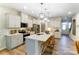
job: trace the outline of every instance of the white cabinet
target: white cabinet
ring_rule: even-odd
[[[7,15],[7,27],[9,28],[16,27],[20,27],[20,16],[16,15]]]
[[[40,24],[40,21],[35,19],[33,20],[33,24]]]
[[[5,43],[5,39],[4,35],[0,35],[0,50],[7,48],[6,47]]]
[[[8,49],[12,49],[22,44],[23,42],[23,34],[16,34],[18,35],[6,36],[6,48]]]
[[[61,38],[61,34],[58,32],[53,33],[55,34],[55,38]]]
[[[27,23],[28,25],[28,27],[32,27],[32,21],[28,15],[24,14],[22,14],[21,17],[22,17],[21,22],[23,23]]]
[[[27,23],[28,25],[28,27],[32,27],[32,20],[28,19],[25,19],[25,22],[22,21],[22,23]]]
[[[59,29],[55,30],[54,35],[55,33],[55,38],[61,38],[61,29],[57,28]]]
[[[5,15],[4,14],[0,14],[0,29],[4,29],[6,27],[5,22]]]
[[[28,23],[28,27],[32,27],[32,20],[29,20]]]

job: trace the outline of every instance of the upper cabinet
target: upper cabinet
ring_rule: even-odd
[[[28,15],[22,13],[21,16],[21,22],[26,23],[28,23]]]
[[[7,15],[7,27],[9,28],[20,27],[20,16],[16,15]]]
[[[31,19],[30,21],[29,19],[28,23],[28,27],[32,27],[33,24]]]
[[[5,15],[4,14],[0,14],[0,29],[4,29],[6,27],[5,24]]]
[[[22,13],[21,16],[21,22],[23,23],[27,23],[28,25],[28,27],[32,27],[32,19],[29,17],[32,17],[27,15],[27,14]]]
[[[32,20],[33,24],[37,24],[40,25],[41,24],[41,20],[37,19],[33,19],[33,22]]]
[[[28,27],[32,27],[34,23],[35,24],[40,25],[41,23],[41,21],[40,20],[28,15],[23,13],[21,13],[21,22],[29,24],[28,25]]]

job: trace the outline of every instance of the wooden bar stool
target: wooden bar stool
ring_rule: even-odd
[[[53,49],[55,44],[55,40],[53,36],[49,37],[49,38],[45,43],[42,50],[42,54],[48,54],[46,53],[51,54],[52,54]]]

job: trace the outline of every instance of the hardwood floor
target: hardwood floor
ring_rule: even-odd
[[[77,51],[75,44],[75,43],[70,37],[66,35],[62,35],[61,39],[56,39],[56,43],[53,54],[56,55],[77,55],[78,54]]]
[[[17,49],[9,50],[4,50],[0,51],[0,55],[25,55],[25,50],[24,52],[25,45],[20,45],[22,46],[15,48]]]
[[[61,39],[55,39],[55,45],[53,50],[52,48],[53,53],[52,51],[52,55],[77,55],[78,54],[77,51],[75,44],[76,43],[72,40],[71,40],[69,36],[63,35],[62,35]],[[0,55],[25,55],[25,51],[24,48],[25,50],[25,45],[21,45],[21,46],[15,49],[11,50],[4,50],[0,51]],[[47,55],[49,55],[48,53]]]

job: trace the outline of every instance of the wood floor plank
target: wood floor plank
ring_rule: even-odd
[[[25,45],[20,45],[22,46],[15,48],[17,49],[9,50],[4,50],[0,51],[0,55],[25,55],[25,50],[24,52]]]
[[[75,43],[69,36],[61,35],[63,36],[59,39],[56,39],[56,43],[54,51],[54,53],[52,54],[57,55],[77,55],[78,54],[77,51]]]

